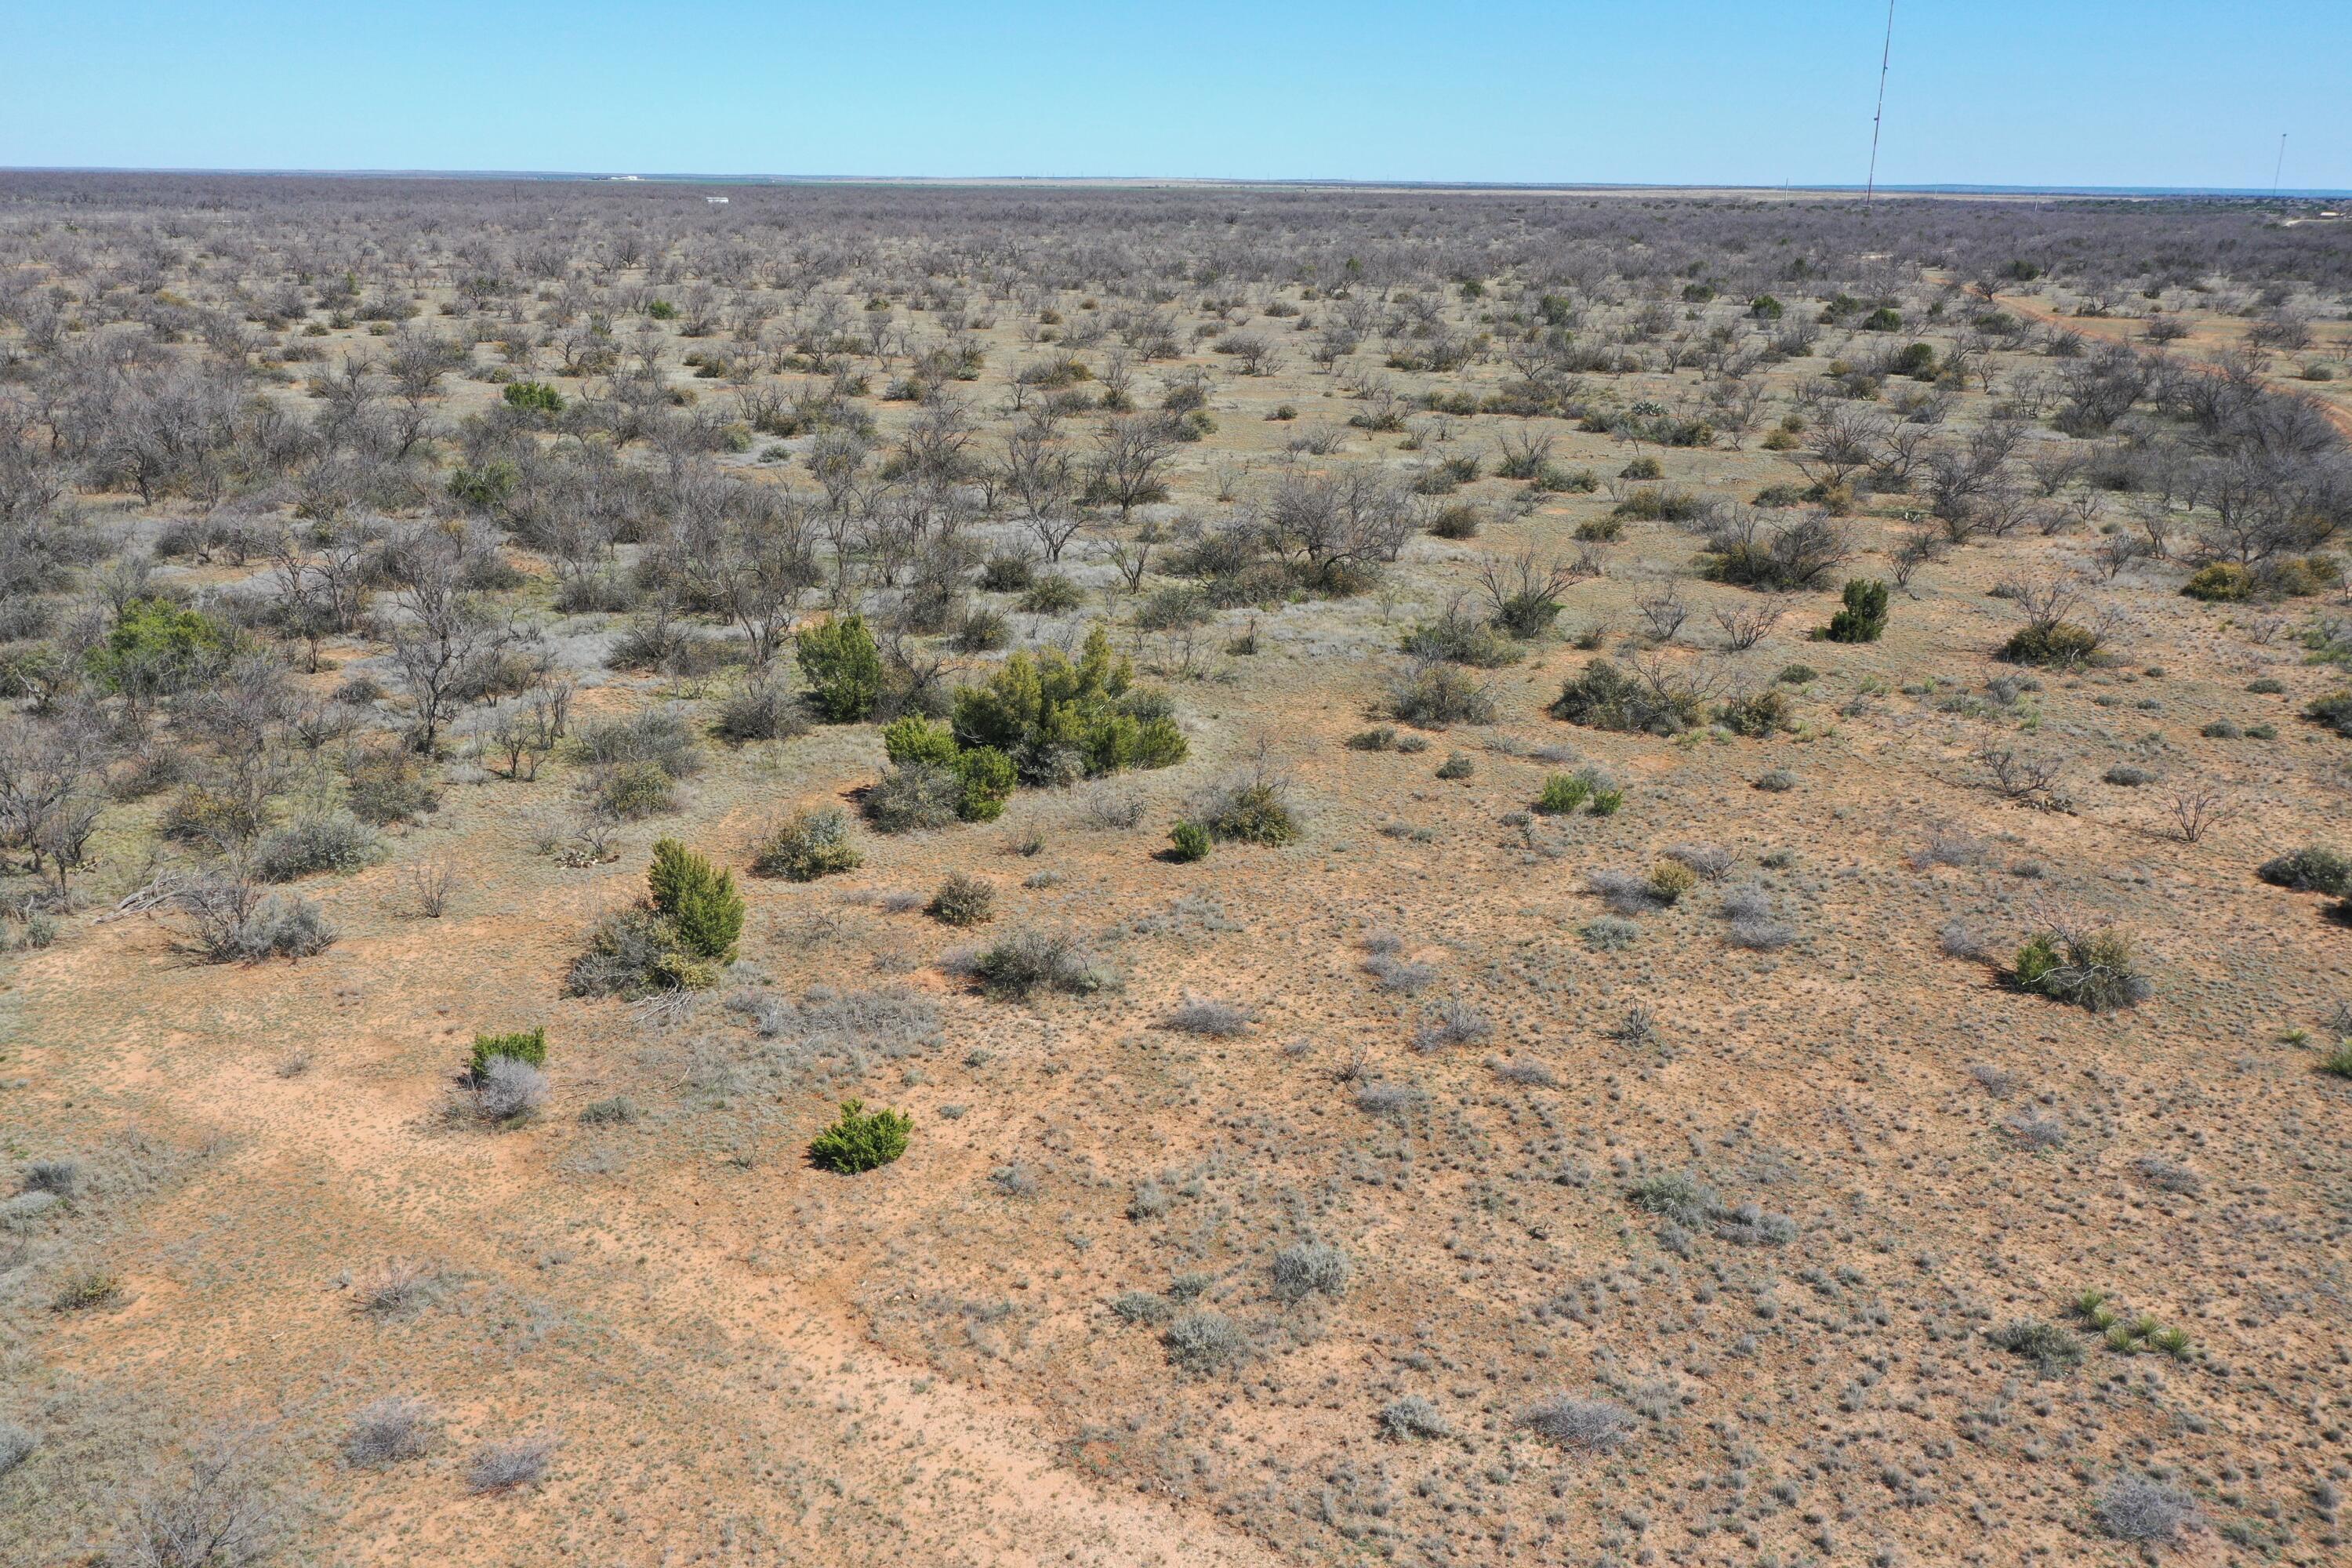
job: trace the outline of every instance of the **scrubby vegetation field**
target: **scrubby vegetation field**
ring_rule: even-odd
[[[2352,1410],[2352,246],[2341,218],[2296,203],[1714,199],[1623,193],[1170,188],[681,185],[0,175],[0,1561],[21,1564],[1696,1563],[2340,1563]]]

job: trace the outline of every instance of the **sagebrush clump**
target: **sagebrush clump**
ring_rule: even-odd
[[[757,875],[805,882],[854,869],[863,863],[863,854],[853,842],[848,816],[838,808],[830,806],[797,812],[765,833],[755,851],[752,868]]]

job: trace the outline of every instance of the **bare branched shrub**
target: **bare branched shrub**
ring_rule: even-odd
[[[125,1529],[125,1559],[135,1568],[243,1568],[269,1555],[281,1525],[281,1504],[259,1472],[261,1433],[247,1430],[211,1435],[200,1441],[174,1479],[158,1479],[138,1497]]]
[[[2055,785],[2070,760],[2063,756],[2023,754],[2008,746],[1988,745],[1979,749],[1975,759],[1984,769],[1996,791],[2006,799],[2041,806],[2055,803]]]
[[[405,1259],[388,1259],[369,1275],[356,1282],[354,1300],[359,1310],[377,1317],[399,1317],[410,1315],[439,1297],[446,1287],[446,1278],[439,1269]]]
[[[514,1121],[537,1112],[544,1105],[551,1089],[547,1077],[539,1068],[510,1056],[495,1056],[471,1087],[476,1107],[483,1120],[499,1123]]]
[[[1451,1435],[1452,1426],[1434,1404],[1423,1396],[1409,1395],[1384,1405],[1378,1417],[1382,1436],[1394,1440],[1440,1437]]]
[[[1244,1033],[1256,1019],[1256,1011],[1245,1005],[1208,998],[1189,997],[1166,1018],[1165,1026],[1178,1032],[1216,1038],[1234,1037]]]
[[[1711,883],[1722,881],[1738,860],[1736,852],[1721,846],[1696,844],[1677,844],[1665,850],[1664,857],[1687,867],[1704,880]]]
[[[1579,1452],[1603,1452],[1618,1447],[1637,1426],[1633,1412],[1613,1401],[1560,1396],[1546,1399],[1520,1414],[1519,1424],[1561,1447]]]
[[[438,920],[446,913],[450,897],[459,883],[454,861],[446,855],[436,854],[408,868],[406,879],[409,905],[418,918]]]
[[[1417,1030],[1411,1044],[1416,1052],[1429,1054],[1460,1046],[1481,1044],[1493,1037],[1492,1023],[1474,1007],[1454,998],[1439,1003],[1433,1016]]]
[[[370,1404],[356,1413],[341,1447],[345,1462],[355,1468],[374,1469],[421,1458],[431,1447],[435,1419],[432,1408],[420,1400],[391,1396]]]
[[[2093,1510],[2102,1531],[2114,1539],[2142,1544],[2171,1543],[2199,1518],[2199,1509],[2193,1498],[2168,1486],[2138,1478],[2126,1478],[2109,1486],[2096,1500]]]
[[[466,1473],[467,1484],[477,1493],[502,1492],[537,1484],[551,1468],[556,1447],[553,1439],[542,1436],[483,1445],[469,1459]]]
[[[2197,844],[2215,826],[2234,817],[2236,811],[2234,802],[2220,790],[2210,787],[2177,791],[2168,802],[2168,811],[2178,835],[2185,843]]]
[[[256,963],[271,957],[300,958],[313,956],[332,945],[339,933],[317,905],[307,899],[279,894],[263,895],[249,879],[231,874],[204,879],[181,889],[175,900],[183,920],[183,948],[206,962]]]

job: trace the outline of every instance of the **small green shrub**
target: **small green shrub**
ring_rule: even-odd
[[[2322,1073],[2339,1078],[2352,1079],[2352,1037],[2340,1041],[2318,1060],[2317,1067]]]
[[[1013,932],[970,960],[970,973],[985,994],[999,1000],[1024,1000],[1044,988],[1072,994],[1086,994],[1100,989],[1105,982],[1101,972],[1077,941],[1066,933],[1030,930]]]
[[[1214,839],[1276,847],[1297,842],[1304,833],[1290,800],[1290,780],[1264,767],[1246,769],[1207,789],[1193,802],[1187,819],[1204,827]]]
[[[1443,508],[1431,521],[1428,531],[1435,537],[1454,541],[1465,540],[1476,537],[1484,520],[1482,510],[1474,504],[1459,503]]]
[[[1167,858],[1181,863],[1196,862],[1206,858],[1212,851],[1213,837],[1208,828],[1189,821],[1177,823],[1170,832],[1171,847]]]
[[[124,603],[104,641],[85,655],[84,668],[102,690],[146,699],[189,689],[224,668],[237,647],[235,634],[204,613],[155,597],[142,596]]]
[[[2342,895],[2352,891],[2352,860],[2326,847],[2314,846],[2300,848],[2261,864],[2256,873],[2263,881],[2291,889]]]
[[[2072,667],[2093,659],[2104,645],[2104,637],[2096,631],[2071,622],[2062,620],[2031,625],[2017,631],[2003,646],[2000,656],[2012,662],[2036,666]]]
[[[2242,601],[2252,596],[2255,588],[2253,575],[2246,567],[2233,563],[2216,562],[2199,570],[2185,583],[2181,591],[2187,596],[2208,602],[2226,602]]]
[[[493,1061],[501,1058],[519,1060],[535,1068],[544,1068],[547,1061],[547,1047],[544,1026],[536,1026],[529,1030],[499,1034],[478,1034],[474,1040],[468,1064],[468,1076],[477,1080],[486,1078]]]
[[[1632,679],[1609,659],[1596,658],[1580,674],[1568,679],[1552,709],[1554,715],[1573,723],[1608,731],[1673,735],[1697,724],[1704,705],[1697,692],[1663,675],[1655,679]]]
[[[1653,868],[1646,879],[1646,886],[1652,897],[1660,904],[1671,906],[1697,886],[1697,874],[1689,867],[1677,860],[1662,860]]]
[[[1794,705],[1783,690],[1768,687],[1725,701],[1717,710],[1717,721],[1727,729],[1742,737],[1762,739],[1794,727]]]
[[[1986,1335],[1992,1345],[2032,1361],[2042,1374],[2050,1375],[2079,1366],[2084,1358],[2083,1345],[2076,1336],[2062,1328],[2039,1320],[2017,1320]]]
[[[1535,811],[1547,815],[1570,815],[1585,805],[1592,795],[1592,781],[1581,775],[1551,774],[1548,776],[1533,805]]]
[[[1834,614],[1823,635],[1828,641],[1852,644],[1875,642],[1882,637],[1888,617],[1889,586],[1884,581],[1855,579],[1848,581],[1843,588],[1842,607]]]
[[[523,412],[552,415],[562,413],[565,406],[565,401],[561,393],[551,385],[535,381],[526,380],[508,384],[503,392],[503,401],[507,406]]]
[[[1051,574],[1037,579],[1031,584],[1019,602],[1021,609],[1027,613],[1044,615],[1061,615],[1076,609],[1084,602],[1083,593],[1072,580],[1059,574]]]
[[[945,925],[965,927],[983,923],[993,918],[995,899],[993,884],[958,871],[950,875],[936,890],[925,911]]]
[[[52,1299],[51,1309],[58,1313],[72,1313],[114,1308],[124,1300],[125,1295],[118,1278],[109,1274],[92,1272],[74,1276],[66,1281]]]
[[[1396,721],[1440,730],[1456,722],[1483,723],[1494,721],[1496,710],[1493,691],[1457,665],[1434,660],[1424,662],[1390,682],[1385,716]]]
[[[1054,647],[1014,653],[985,683],[960,688],[953,700],[952,732],[962,751],[992,750],[1010,761],[1019,780],[1034,784],[1059,784],[1125,770],[1161,768],[1184,760],[1187,745],[1160,694],[1134,688],[1131,661],[1112,653],[1105,628],[1096,626],[1075,661]]]
[[[605,916],[592,931],[583,951],[570,968],[566,986],[570,994],[641,996],[665,991],[706,988],[717,983],[720,966],[733,959],[744,916],[744,903],[730,877],[674,840],[657,843],[648,874],[648,898],[644,905]]]
[[[811,1161],[822,1168],[840,1173],[860,1173],[898,1160],[908,1150],[913,1125],[910,1116],[885,1108],[867,1112],[858,1100],[844,1100],[837,1119],[816,1136],[810,1147]]]
[[[2331,729],[2340,735],[2352,736],[2352,687],[2314,700],[2305,710],[2305,716]]]
[[[885,751],[898,769],[868,795],[866,812],[883,832],[943,827],[949,820],[990,821],[999,816],[1019,779],[1013,760],[994,746],[962,746],[952,730],[916,715],[906,715],[884,728]]]
[[[2130,942],[2126,936],[2108,928],[2085,931],[2053,930],[2035,934],[2018,952],[2013,973],[2019,988],[2100,1012],[2128,1006],[2145,998],[2150,990],[2147,980],[2137,973]]]
[[[1435,777],[1447,780],[1458,780],[1473,777],[1475,764],[1470,756],[1461,752],[1454,752],[1435,769]]]
[[[862,863],[862,854],[852,841],[847,816],[834,806],[797,812],[769,832],[756,850],[752,869],[758,875],[804,882],[853,869]]]
[[[1031,588],[1034,581],[1034,563],[1027,554],[1015,552],[992,555],[982,567],[978,584],[985,591],[1003,593],[1018,592]]]

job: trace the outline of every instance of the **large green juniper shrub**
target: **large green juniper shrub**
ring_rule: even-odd
[[[721,963],[734,960],[745,916],[745,902],[734,885],[730,872],[718,868],[677,841],[666,838],[656,844],[648,877],[649,895],[655,911],[669,921],[682,945],[698,956]]]
[[[887,671],[878,646],[860,616],[849,614],[800,630],[795,638],[796,658],[810,688],[809,702],[822,717],[832,722],[858,722],[871,716],[884,693]]]
[[[1126,770],[1161,768],[1183,760],[1187,747],[1161,694],[1134,686],[1131,661],[1112,652],[1107,634],[1099,625],[1092,630],[1075,661],[1055,647],[1014,653],[987,681],[958,689],[952,704],[951,732],[959,752],[992,751],[1012,761],[1019,783],[1051,785]]]
[[[744,915],[743,900],[734,888],[730,873],[719,871],[677,842],[666,839],[657,846],[648,878],[649,897],[643,904],[608,915],[592,929],[586,948],[572,965],[566,987],[571,994],[642,996],[667,991],[706,988],[716,984],[720,967],[734,957]]]
[[[858,1100],[843,1101],[838,1118],[818,1134],[810,1146],[811,1160],[822,1168],[842,1173],[857,1173],[872,1170],[899,1159],[908,1149],[913,1124],[910,1116],[885,1108],[867,1112]]]

